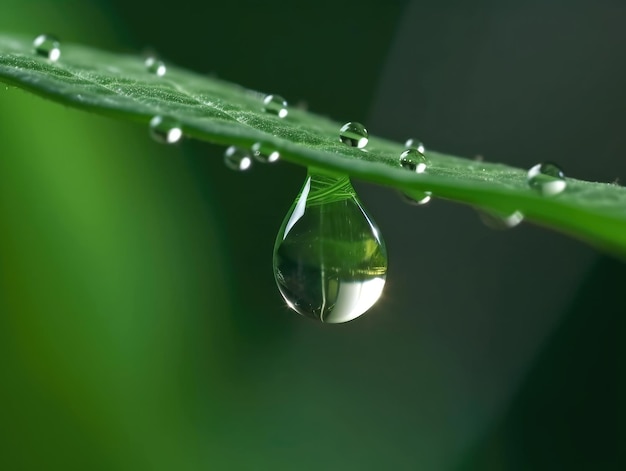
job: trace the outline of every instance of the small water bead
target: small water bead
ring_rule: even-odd
[[[563,171],[556,165],[548,162],[547,162],[535,165],[528,171],[527,178],[529,186],[544,195],[549,196],[556,195],[564,191],[567,185]]]
[[[425,152],[425,147],[423,143],[416,139],[410,138],[405,142],[405,147],[408,148],[415,147],[420,153],[424,154]]]
[[[340,127],[340,141],[345,144],[351,147],[364,148],[368,143],[368,133],[365,127],[361,124],[357,122],[349,122]]]
[[[154,140],[161,143],[172,144],[177,143],[183,136],[181,125],[176,119],[167,116],[155,115],[150,122],[150,133]]]
[[[425,205],[430,202],[432,196],[432,192],[428,191],[424,192],[415,192],[411,195],[404,193],[399,193],[406,202],[412,205],[421,206]]]
[[[144,63],[147,70],[151,73],[156,75],[160,77],[164,76],[166,73],[166,66],[164,62],[154,57],[148,57]]]
[[[36,54],[47,58],[52,61],[57,61],[59,58],[61,53],[60,48],[60,44],[58,40],[55,36],[47,34],[42,34],[37,36],[33,42],[33,46],[35,50]]]
[[[400,165],[404,168],[417,173],[422,173],[426,170],[427,164],[427,160],[423,153],[419,152],[419,150],[415,148],[409,148],[403,152],[400,156]]]
[[[254,159],[262,163],[273,163],[279,160],[280,156],[279,152],[274,150],[270,150],[260,142],[256,142],[251,148]]]
[[[377,302],[381,295],[385,284],[387,268],[387,256],[384,242],[377,226],[361,205],[348,177],[334,177],[318,174],[310,169],[303,187],[284,220],[277,236],[273,259],[274,274],[280,292],[289,307],[300,314],[327,323],[340,323],[350,321],[363,314]]]
[[[284,118],[288,115],[287,102],[285,99],[278,95],[267,95],[263,101],[265,111],[276,115],[280,118]]]
[[[488,211],[479,210],[478,213],[481,220],[487,227],[497,230],[503,230],[510,229],[519,225],[524,220],[524,215],[519,211],[515,211],[509,214],[505,214]]]
[[[226,150],[224,154],[224,160],[226,165],[231,169],[237,171],[244,171],[249,169],[252,164],[252,160],[250,154],[247,150],[234,146],[229,146]]]

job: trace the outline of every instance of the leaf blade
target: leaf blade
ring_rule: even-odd
[[[526,219],[571,235],[595,246],[622,256],[626,255],[626,189],[615,185],[568,179],[567,191],[554,197],[545,197],[528,188],[525,171],[499,164],[469,160],[430,151],[425,152],[431,164],[424,174],[409,173],[399,166],[398,158],[405,146],[372,135],[366,150],[349,148],[338,141],[339,123],[292,107],[284,120],[263,111],[262,100],[264,95],[233,84],[168,65],[167,72],[163,78],[149,73],[140,57],[114,54],[76,45],[63,45],[60,61],[51,62],[34,54],[30,39],[0,34],[0,80],[67,105],[145,124],[156,114],[170,115],[181,123],[185,135],[219,144],[249,147],[257,141],[277,149],[284,160],[337,173],[341,173],[417,195],[424,191],[432,191],[434,196],[504,213],[522,212]]]

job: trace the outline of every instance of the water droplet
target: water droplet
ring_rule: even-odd
[[[520,211],[516,211],[506,214],[489,211],[479,210],[478,213],[481,220],[489,228],[497,230],[503,230],[515,227],[523,221],[524,217]]]
[[[365,127],[361,124],[357,122],[349,122],[340,127],[340,141],[345,144],[352,147],[363,148],[367,145],[368,141],[368,133]]]
[[[279,160],[280,156],[278,151],[268,149],[266,146],[259,142],[252,145],[252,154],[254,159],[262,163],[273,163]]]
[[[423,143],[416,139],[410,138],[405,142],[405,147],[408,148],[415,147],[420,153],[424,154],[425,152],[425,148]]]
[[[33,44],[36,54],[47,58],[52,61],[57,61],[59,58],[61,53],[60,48],[60,44],[58,40],[55,36],[47,34],[42,34],[37,36],[33,42]]]
[[[426,170],[427,164],[427,160],[423,153],[419,152],[419,150],[415,148],[409,148],[403,152],[400,156],[400,165],[404,168],[417,173],[422,173]]]
[[[164,76],[166,73],[166,66],[163,61],[151,56],[146,59],[144,63],[147,70],[151,73],[156,75],[160,77]]]
[[[238,171],[244,171],[249,169],[252,164],[252,160],[250,155],[248,151],[238,147],[234,146],[229,146],[226,150],[224,154],[224,159],[225,163],[230,169]]]
[[[278,95],[267,95],[263,101],[265,111],[276,115],[280,118],[284,118],[288,115],[287,102],[285,99]]]
[[[176,119],[167,116],[155,115],[150,122],[150,133],[155,141],[168,144],[173,144],[179,141],[183,135],[181,125]]]
[[[412,205],[421,206],[425,205],[425,204],[429,203],[432,197],[432,193],[429,191],[424,192],[415,192],[411,195],[404,193],[400,193],[403,199],[408,203]]]
[[[541,163],[534,166],[528,171],[527,180],[530,187],[540,192],[544,195],[549,196],[558,194],[565,190],[567,184],[562,170],[556,165],[552,163]]]
[[[280,292],[290,308],[302,315],[328,323],[340,323],[349,321],[361,315],[374,305],[381,295],[385,284],[387,268],[387,256],[384,242],[377,226],[362,207],[348,177],[334,177],[317,174],[310,170],[305,183],[284,221],[276,239],[273,261],[275,278]]]

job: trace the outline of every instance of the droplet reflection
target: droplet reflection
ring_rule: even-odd
[[[547,162],[535,165],[528,171],[527,180],[530,187],[543,194],[543,195],[550,196],[556,195],[564,191],[567,185],[563,172],[557,165]]]
[[[244,171],[249,169],[252,164],[252,160],[249,152],[241,148],[235,146],[231,146],[226,149],[224,156],[224,161],[227,167],[233,170],[238,171]]]
[[[387,272],[387,256],[384,242],[376,225],[360,203],[348,177],[334,177],[322,175],[310,171],[303,187],[283,222],[277,237],[274,252],[274,274],[280,292],[290,308],[302,315],[328,323],[343,323],[360,316],[373,306],[382,294]]]
[[[161,143],[172,144],[177,143],[183,136],[181,125],[176,119],[167,116],[155,115],[150,122],[150,134],[154,140]]]
[[[265,111],[276,115],[280,118],[285,118],[288,114],[287,101],[279,95],[267,95],[264,99],[263,103]]]
[[[37,36],[33,42],[33,46],[37,55],[42,56],[47,58],[51,61],[57,61],[60,57],[61,52],[59,40],[55,36],[48,34],[42,34]]]
[[[147,70],[151,73],[160,77],[164,76],[167,70],[166,66],[164,62],[154,57],[148,57],[144,63]]]

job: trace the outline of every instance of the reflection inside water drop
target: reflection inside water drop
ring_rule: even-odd
[[[259,142],[253,144],[251,149],[254,159],[262,163],[272,163],[277,162],[280,158],[279,152],[275,150],[271,150],[266,146]]]
[[[364,126],[357,122],[349,122],[340,127],[340,135],[339,137],[341,142],[351,147],[364,148],[368,143],[368,132]]]
[[[164,62],[154,57],[149,57],[145,60],[144,64],[147,70],[151,73],[156,75],[160,77],[164,76],[166,73],[166,66]]]
[[[413,171],[417,173],[422,173],[426,170],[427,164],[427,160],[422,152],[415,148],[410,148],[401,153],[400,158],[400,165],[404,168],[408,170]]]
[[[425,205],[431,201],[432,194],[429,190],[425,192],[414,192],[410,195],[406,193],[400,193],[401,197],[409,204],[417,206],[421,206]]]
[[[267,95],[264,99],[263,103],[265,111],[276,115],[280,118],[285,118],[288,114],[287,101],[279,95]]]
[[[156,115],[150,120],[150,134],[155,141],[168,144],[173,144],[179,141],[183,135],[180,123],[174,118],[166,116]]]
[[[406,140],[405,145],[406,148],[410,148],[413,147],[417,149],[421,154],[425,154],[425,147],[423,143],[416,139],[410,138]]]
[[[361,205],[348,177],[334,177],[322,175],[309,171],[305,184],[282,224],[276,240],[273,263],[275,278],[280,292],[290,308],[303,315],[327,323],[340,323],[349,321],[361,315],[374,305],[381,295],[385,284],[387,268],[387,256],[384,242],[377,227]]]
[[[510,229],[519,225],[524,220],[524,216],[520,211],[516,211],[506,214],[483,210],[478,210],[478,214],[482,222],[489,228],[497,230],[503,230]]]
[[[42,34],[37,36],[33,42],[33,46],[35,50],[36,54],[47,58],[51,61],[57,61],[60,57],[61,52],[59,40],[55,36],[48,34]]]
[[[538,164],[529,169],[527,176],[527,180],[530,187],[546,196],[556,195],[564,191],[567,185],[563,172],[557,165],[547,162]]]
[[[231,146],[226,149],[224,156],[224,161],[228,168],[238,171],[244,171],[250,168],[252,164],[252,160],[249,152],[241,148],[235,146]]]

